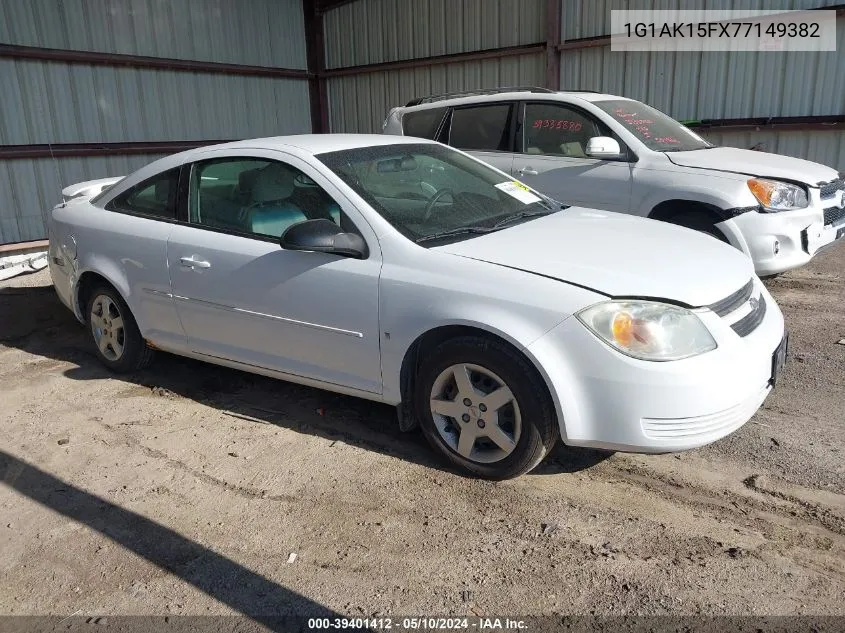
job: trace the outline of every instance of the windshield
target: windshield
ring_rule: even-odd
[[[449,148],[438,144],[397,144],[344,150],[316,156],[400,232],[410,239],[428,246],[447,240],[452,241],[470,238],[477,234],[505,228],[511,224],[559,210],[562,206],[484,165]]]
[[[680,123],[658,110],[639,102],[631,100],[600,100],[592,103],[610,115],[651,150],[664,152],[671,151],[687,151],[705,149],[713,146]]]

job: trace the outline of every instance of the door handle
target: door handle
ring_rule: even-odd
[[[517,173],[521,176],[530,175],[538,175],[538,172],[534,169],[530,167],[524,167],[520,169],[519,169]]]
[[[197,256],[192,256],[188,257],[184,257],[180,258],[182,266],[188,267],[193,269],[198,268],[203,269],[207,269],[211,267],[211,264],[207,261],[195,258]]]

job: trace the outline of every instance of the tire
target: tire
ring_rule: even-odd
[[[726,237],[715,225],[713,219],[702,213],[689,212],[685,213],[681,213],[670,218],[669,222],[681,226],[707,234],[725,243],[729,243]]]
[[[422,358],[415,383],[414,404],[424,435],[435,450],[461,469],[485,479],[494,480],[510,479],[528,472],[540,463],[560,437],[553,404],[542,378],[528,360],[509,345],[495,340],[472,336],[465,336],[446,341],[434,348]]]
[[[110,286],[102,284],[93,289],[86,307],[86,320],[96,354],[101,362],[110,370],[117,373],[130,373],[146,367],[153,360],[154,352],[146,343],[128,306],[119,294]]]

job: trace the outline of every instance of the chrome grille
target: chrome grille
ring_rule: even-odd
[[[825,184],[820,187],[820,198],[823,200],[831,198],[840,190],[845,190],[845,179],[840,178]]]

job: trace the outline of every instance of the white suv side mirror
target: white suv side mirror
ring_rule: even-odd
[[[614,139],[610,137],[599,136],[590,138],[587,144],[586,155],[592,158],[606,159],[617,158],[621,158],[621,149],[619,143]]]

